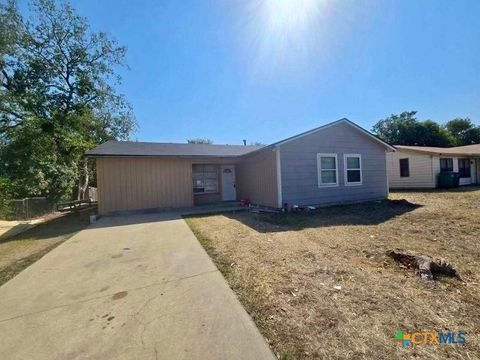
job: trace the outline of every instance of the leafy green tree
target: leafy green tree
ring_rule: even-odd
[[[187,143],[192,144],[213,144],[213,141],[207,138],[197,138],[193,139],[189,139],[188,138]]]
[[[445,129],[435,122],[430,120],[420,121],[416,120],[416,111],[404,112],[398,115],[394,114],[377,122],[373,127],[372,131],[381,138],[389,143],[396,145],[424,146],[447,147],[452,145],[452,139],[450,135]]]
[[[78,15],[69,3],[56,4],[55,0],[37,0],[32,3],[32,16],[27,20],[20,15],[14,2],[10,1],[0,6],[0,29],[9,29],[8,35],[0,40],[0,176],[7,177],[14,182],[15,196],[46,195],[56,198],[70,197],[77,183],[80,194],[85,188],[88,177],[88,168],[84,165],[83,152],[102,142],[112,139],[126,139],[136,126],[131,107],[125,99],[114,90],[121,80],[114,70],[123,64],[126,48],[119,45],[104,33],[95,33],[91,31],[85,18]]]
[[[416,131],[417,134],[416,143],[421,146],[446,147],[453,146],[453,140],[449,133],[439,124],[431,120],[419,121],[418,123]]]
[[[0,36],[0,64],[3,68],[5,59],[3,55],[15,53],[15,46],[18,40],[19,31],[21,24],[21,20],[17,13],[15,3],[11,0],[10,0],[5,4],[0,3],[0,34],[3,36]]]
[[[417,123],[416,116],[416,111],[412,111],[410,112],[404,112],[399,115],[394,114],[384,119],[378,121],[373,127],[372,131],[384,140],[392,144],[401,144],[414,142],[416,140],[411,136],[415,136],[415,127]]]
[[[450,134],[454,140],[454,144],[457,146],[476,144],[480,144],[480,127],[475,125],[469,118],[456,118],[451,120],[445,124],[445,128]]]
[[[56,149],[55,139],[51,136],[44,136],[35,121],[30,121],[13,133],[8,146],[4,147],[1,155],[3,159],[9,159],[3,163],[4,171],[13,182],[12,189],[17,197],[32,196],[48,196],[55,199],[64,197],[65,193],[70,193],[75,186],[76,182],[77,169],[74,156],[67,157],[51,149]]]

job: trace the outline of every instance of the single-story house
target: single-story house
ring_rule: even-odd
[[[252,146],[129,142],[109,141],[87,152],[85,156],[96,159],[99,214],[105,214],[128,210],[178,208],[225,201],[248,199],[251,203],[274,208],[280,208],[286,205],[325,205],[358,202],[388,197],[388,187],[386,163],[386,153],[396,149],[347,119],[342,119],[267,146]]]
[[[389,185],[391,189],[422,188],[433,188],[437,187],[438,181],[438,174],[442,171],[454,171],[460,174],[459,185],[464,185],[477,184],[480,180],[480,144],[447,148],[435,147],[407,146],[396,145],[397,152],[387,154],[387,162]]]

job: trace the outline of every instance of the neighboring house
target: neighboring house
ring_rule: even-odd
[[[395,151],[393,147],[345,118],[337,121],[264,147],[252,146],[129,142],[109,141],[87,152],[87,156],[96,159],[99,213],[103,214],[127,210],[172,208],[243,199],[249,199],[251,203],[274,208],[283,207],[286,203],[292,205],[325,205],[357,202],[388,197],[388,187],[386,163],[386,152]]]
[[[477,184],[480,179],[480,144],[447,148],[396,145],[397,152],[388,154],[388,161],[387,165],[388,169],[389,185],[391,189],[416,188],[433,188],[437,187],[438,175],[441,171],[452,171],[459,172],[460,176],[460,185],[464,185]]]

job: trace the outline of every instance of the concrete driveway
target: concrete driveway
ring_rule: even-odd
[[[272,359],[273,355],[252,321],[184,221],[179,216],[170,214],[150,214],[124,217],[105,218],[74,236],[0,288],[0,355],[6,359],[244,359]]]

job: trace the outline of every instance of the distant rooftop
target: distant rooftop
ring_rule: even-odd
[[[441,147],[434,147],[414,146],[394,145],[399,150],[405,150],[419,152],[421,153],[434,154],[465,155],[480,156],[480,144],[474,144],[472,145],[445,148]]]
[[[241,156],[264,147],[262,146],[226,145],[199,144],[177,143],[161,143],[143,142],[121,141],[108,141],[85,153],[88,156],[96,157],[107,156],[174,156],[197,157],[230,157]]]

